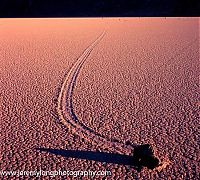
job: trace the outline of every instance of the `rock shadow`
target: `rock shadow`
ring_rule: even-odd
[[[154,156],[152,147],[148,144],[143,144],[145,145],[140,145],[134,148],[133,154],[132,156],[119,154],[102,152],[89,151],[69,150],[60,149],[40,148],[35,148],[41,152],[47,152],[53,154],[62,156],[68,158],[76,158],[96,161],[104,163],[110,163],[122,165],[128,165],[140,172],[143,167],[147,167],[149,169],[153,169],[159,166],[159,159]]]

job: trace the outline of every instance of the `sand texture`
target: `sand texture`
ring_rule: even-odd
[[[0,26],[0,154],[0,171],[35,170],[89,170],[93,171],[106,170],[113,172],[107,179],[197,179],[200,171],[199,156],[199,109],[200,105],[199,84],[199,18],[97,18],[83,19],[0,19]],[[152,170],[143,167],[140,171],[129,163],[130,156],[135,147],[141,144],[151,144],[163,167]],[[54,179],[63,179],[60,175]],[[94,178],[101,179],[101,175]],[[44,180],[50,177],[43,177]]]

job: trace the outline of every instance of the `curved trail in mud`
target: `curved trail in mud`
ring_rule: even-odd
[[[82,67],[85,62],[95,47],[102,39],[105,36],[106,32],[105,30],[93,43],[89,45],[77,60],[71,68],[64,79],[64,80],[58,99],[58,114],[60,118],[62,123],[67,127],[77,134],[82,138],[94,144],[98,147],[104,148],[114,152],[130,155],[132,155],[132,151],[131,150],[139,147],[141,147],[136,144],[129,144],[121,142],[117,140],[110,139],[96,132],[92,129],[88,127],[80,121],[74,112],[73,107],[73,93],[76,83],[77,78]],[[169,165],[169,162],[165,162],[156,165],[155,168],[159,171]],[[158,160],[158,164],[159,163],[159,159],[154,156],[152,156],[153,154],[152,153],[149,157],[153,158]],[[144,161],[147,161],[143,156],[141,157],[144,158]],[[149,148],[151,146],[147,144]],[[151,161],[147,163],[152,163]],[[146,153],[146,151],[143,152]],[[143,153],[142,151],[141,154]]]
[[[86,140],[88,140],[93,143],[96,143],[98,147],[99,146],[101,147],[105,146],[110,149],[121,152],[128,151],[126,150],[130,151],[130,148],[122,143],[118,141],[110,139],[107,138],[102,135],[99,134],[85,125],[81,122],[79,120],[74,112],[73,107],[73,100],[72,102],[73,95],[73,91],[75,87],[76,81],[80,71],[83,65],[95,47],[102,39],[105,36],[106,32],[105,30],[93,43],[89,45],[77,60],[70,70],[69,71],[64,80],[58,99],[58,113],[61,120],[63,124],[69,128],[75,133]]]

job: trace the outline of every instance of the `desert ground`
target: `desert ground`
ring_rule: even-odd
[[[0,171],[32,171],[36,170],[51,171],[59,170],[84,171],[111,171],[111,176],[95,176],[94,179],[197,179],[200,171],[199,156],[199,109],[200,105],[199,82],[199,18],[78,18],[72,19],[57,18],[53,19],[0,19],[0,153]],[[149,169],[145,166],[139,171],[128,162],[134,147],[143,144],[149,144],[153,147],[155,154],[159,159],[161,164],[166,164],[160,169]],[[41,179],[48,179],[53,178],[48,176],[42,176]],[[63,179],[63,176],[57,176],[53,179]],[[83,177],[88,180],[91,177]],[[5,179],[10,179],[8,175]]]

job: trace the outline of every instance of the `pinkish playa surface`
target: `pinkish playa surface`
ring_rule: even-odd
[[[93,179],[197,179],[200,171],[199,156],[199,107],[200,102],[199,87],[199,18],[83,18],[81,19],[0,19],[0,149],[0,174],[12,171],[68,171],[111,171],[111,176],[97,175]],[[135,146],[141,144],[149,144],[153,147],[155,155],[159,158],[162,168],[150,169],[144,166],[140,171],[129,161]],[[42,175],[40,179],[49,179],[53,177]],[[54,179],[62,179],[67,176],[55,176]],[[12,177],[4,175],[5,180]],[[92,177],[84,176],[85,180]],[[128,142],[133,145],[124,145]]]

